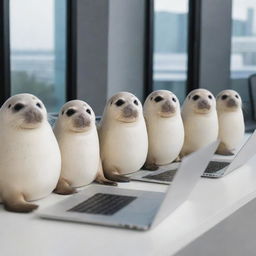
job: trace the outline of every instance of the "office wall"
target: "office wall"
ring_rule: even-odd
[[[201,31],[200,54],[200,69],[199,86],[211,90],[214,94],[218,93],[222,89],[230,87],[230,55],[231,33],[231,9],[232,1],[230,0],[222,1],[224,0],[203,0],[201,8]]]
[[[96,0],[77,0],[77,30],[76,41],[77,47],[77,94],[78,98],[87,101],[93,108],[96,114],[101,114],[103,108],[105,104],[105,100],[107,92],[107,69],[108,47],[108,23],[109,7],[108,1]]]
[[[108,51],[108,97],[119,91],[129,91],[137,95],[141,100],[143,96],[144,72],[144,58],[145,14],[145,0],[109,0],[109,28]]]
[[[101,115],[107,98],[119,91],[129,91],[135,94],[141,99],[143,95],[144,87],[144,38],[145,34],[144,30],[145,22],[145,0],[141,1],[133,0],[110,0],[106,1],[98,0],[77,0],[77,33],[76,37],[77,53],[77,98],[87,101],[93,108],[97,115]]]

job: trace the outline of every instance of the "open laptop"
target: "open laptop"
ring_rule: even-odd
[[[253,133],[247,140],[233,159],[228,161],[222,160],[216,160],[210,161],[205,171],[202,176],[202,177],[215,178],[219,178],[224,176],[228,174],[242,166],[256,154],[256,129]]]
[[[155,171],[144,170],[142,169],[136,172],[126,175],[127,176],[132,180],[136,181],[140,181],[154,183],[164,184],[168,185],[171,184],[172,181],[177,171],[180,164],[180,162],[174,162],[176,163],[171,163],[171,164],[159,167],[159,169]]]
[[[215,178],[219,178],[231,172],[245,164],[250,158],[256,154],[256,132],[254,132],[240,150],[235,157],[231,160],[214,160],[210,161],[202,177]],[[140,170],[137,172],[128,175],[131,179],[131,180],[147,182],[165,184],[170,185],[174,177],[180,163],[173,163],[168,165],[160,167],[158,171]]]
[[[45,218],[70,221],[94,224],[108,226],[113,226],[123,228],[141,230],[146,230],[156,225],[170,214],[186,200],[202,174],[217,148],[218,142],[214,142],[206,147],[184,158],[174,178],[172,183],[168,188],[166,193],[135,190],[124,189],[106,186],[96,185],[90,185],[82,191],[64,200],[57,204],[38,212],[39,216]]]

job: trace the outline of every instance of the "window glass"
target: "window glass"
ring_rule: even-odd
[[[154,45],[153,70],[154,90],[163,89],[171,90],[173,92],[179,97],[180,101],[183,101],[186,91],[187,69],[187,40],[188,30],[187,26],[188,12],[188,0],[176,0],[172,1],[168,0],[154,0]]]
[[[256,0],[233,0],[232,17],[232,29],[231,70],[231,87],[236,90],[240,93],[243,99],[244,107],[244,111],[246,119],[249,119],[251,116],[251,103],[249,99],[248,82],[248,78],[251,74],[256,73],[256,7]]]
[[[59,111],[61,105],[65,102],[66,96],[66,70],[66,0],[10,0],[10,34],[11,56],[11,94],[21,93],[25,92],[34,94],[40,98],[45,104],[49,112]]]

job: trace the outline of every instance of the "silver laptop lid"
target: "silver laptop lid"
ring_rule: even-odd
[[[245,164],[251,158],[256,154],[256,129],[251,136],[250,136],[237,154],[233,160],[230,164],[225,171],[225,175],[231,172]]]
[[[174,178],[172,184],[168,188],[164,199],[157,214],[156,215],[152,224],[152,226],[155,226],[165,218],[187,199],[189,195],[206,168],[213,155],[216,150],[218,145],[219,145],[219,141],[215,141],[207,146],[183,158],[180,166],[178,169],[177,173]]]

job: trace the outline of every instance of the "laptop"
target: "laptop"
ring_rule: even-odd
[[[253,133],[247,140],[233,159],[228,161],[222,160],[216,160],[210,161],[205,171],[202,176],[202,177],[211,178],[219,178],[224,176],[232,172],[242,166],[256,154],[256,129]]]
[[[144,170],[142,169],[136,172],[129,174],[125,175],[127,176],[132,180],[137,181],[141,181],[146,182],[163,184],[170,185],[177,171],[180,164],[180,162],[174,162],[176,163],[171,163],[171,164],[159,167],[159,169],[155,171]]]
[[[43,218],[70,221],[76,222],[118,227],[122,228],[140,230],[146,230],[155,226],[169,215],[186,200],[202,174],[217,148],[218,143],[217,141],[204,148],[184,158],[171,184],[165,193],[148,191],[124,189],[119,188],[92,184],[80,192],[50,207],[38,212],[38,215]]]

